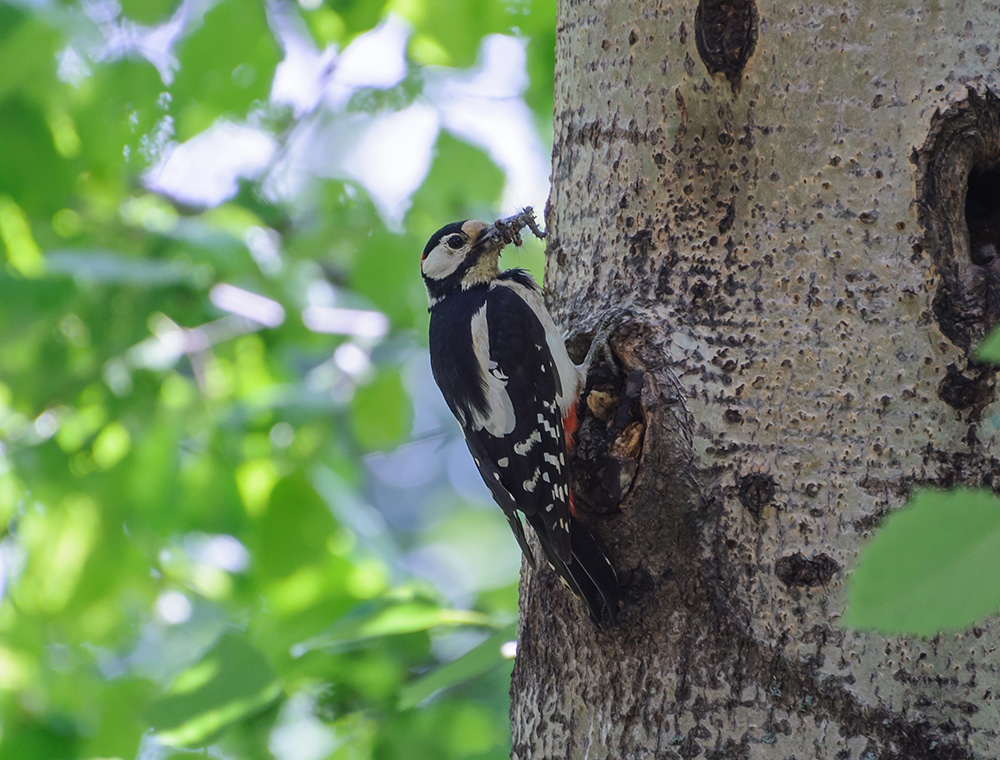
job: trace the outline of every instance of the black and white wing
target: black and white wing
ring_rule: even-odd
[[[554,554],[564,561],[570,561],[570,492],[568,481],[563,423],[557,401],[559,382],[556,364],[549,350],[543,326],[531,308],[517,293],[506,287],[496,286],[490,290],[482,310],[473,317],[473,338],[478,360],[486,368],[488,409],[484,415],[474,415],[463,431],[475,459],[492,463],[493,472],[480,470],[498,500],[496,491],[502,489],[536,529],[543,543],[547,541]],[[488,482],[491,477],[499,488]]]
[[[567,562],[571,560],[569,491],[563,423],[556,396],[560,381],[541,322],[528,304],[509,287],[497,286],[476,294],[470,292],[450,297],[439,306],[452,313],[431,314],[432,368],[443,394],[461,424],[472,455],[493,496],[504,511],[524,551],[530,558],[517,510],[524,514],[553,555]],[[472,340],[454,333],[460,324],[471,330]]]

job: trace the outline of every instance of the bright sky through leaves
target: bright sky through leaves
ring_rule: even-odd
[[[221,123],[183,143],[166,147],[162,159],[146,175],[150,187],[190,204],[216,205],[237,192],[237,178],[273,174],[276,179],[264,183],[277,197],[300,189],[301,178],[289,185],[289,175],[344,177],[356,178],[371,194],[389,225],[400,225],[409,205],[409,198],[427,176],[438,131],[443,128],[486,150],[508,178],[501,206],[508,208],[530,205],[542,208],[548,193],[548,163],[530,111],[520,96],[526,86],[524,42],[510,36],[494,35],[484,38],[480,63],[466,74],[444,69],[428,70],[423,101],[388,114],[358,114],[326,124],[308,119],[289,134],[281,159],[272,165],[277,145],[266,132],[244,125]],[[407,22],[392,15],[372,31],[357,37],[338,55],[317,50],[312,42],[288,24],[281,25],[287,58],[277,67],[271,99],[291,105],[301,117],[314,112],[321,102],[330,112],[345,108],[354,94],[367,88],[386,89],[398,86],[406,74],[404,51],[412,32]]]

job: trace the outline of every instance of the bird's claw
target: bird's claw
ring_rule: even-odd
[[[594,358],[600,355],[608,366],[617,370],[617,363],[612,349],[610,345],[610,339],[615,330],[623,323],[628,313],[625,308],[614,308],[604,315],[595,333],[583,364],[584,369],[588,373]]]

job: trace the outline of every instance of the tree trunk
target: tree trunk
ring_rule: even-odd
[[[631,601],[617,626],[596,629],[548,571],[527,573],[522,584],[520,641],[512,685],[513,758],[879,758],[996,758],[1000,752],[1000,627],[994,618],[967,633],[917,640],[841,629],[846,581],[867,538],[918,484],[1000,486],[992,370],[972,363],[976,341],[1000,314],[1000,265],[996,253],[1000,166],[1000,9],[995,2],[754,5],[753,0],[656,1],[564,0],[558,17],[552,193],[548,210],[547,298],[555,316],[579,335],[591,333],[605,312],[623,304],[633,314],[612,341],[623,366],[619,379],[600,371],[580,435],[577,491],[589,516],[608,546]]]

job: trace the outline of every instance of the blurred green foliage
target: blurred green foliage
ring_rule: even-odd
[[[444,416],[415,432],[417,407],[433,406],[417,369],[425,366],[426,303],[416,264],[427,235],[445,222],[497,209],[504,176],[482,150],[442,130],[431,166],[401,225],[387,225],[360,184],[299,169],[295,192],[266,191],[298,129],[328,106],[303,114],[269,100],[276,69],[288,53],[279,22],[303,29],[318,50],[344,48],[391,13],[410,24],[404,78],[387,91],[358,92],[349,105],[322,114],[329,123],[352,118],[351,107],[386,113],[420,99],[425,64],[458,70],[475,65],[483,37],[496,33],[525,37],[530,84],[524,96],[543,132],[550,124],[554,2],[405,0],[290,3],[109,0],[89,3],[0,4],[0,595],[0,756],[15,758],[273,758],[507,758],[509,661],[499,651],[515,635],[517,554],[500,513],[456,494],[439,455],[456,430]],[[172,148],[222,122],[252,125],[278,146],[268,165],[241,180],[237,193],[207,208],[152,193],[147,174]],[[500,580],[476,569],[482,583],[458,603],[417,566],[442,541],[470,562],[507,564]],[[422,486],[376,487],[372,459],[401,446],[421,447]],[[303,315],[324,296],[356,322],[339,331],[312,330]],[[234,312],[225,295],[256,293],[258,317]],[[527,266],[540,268],[538,248]]]

